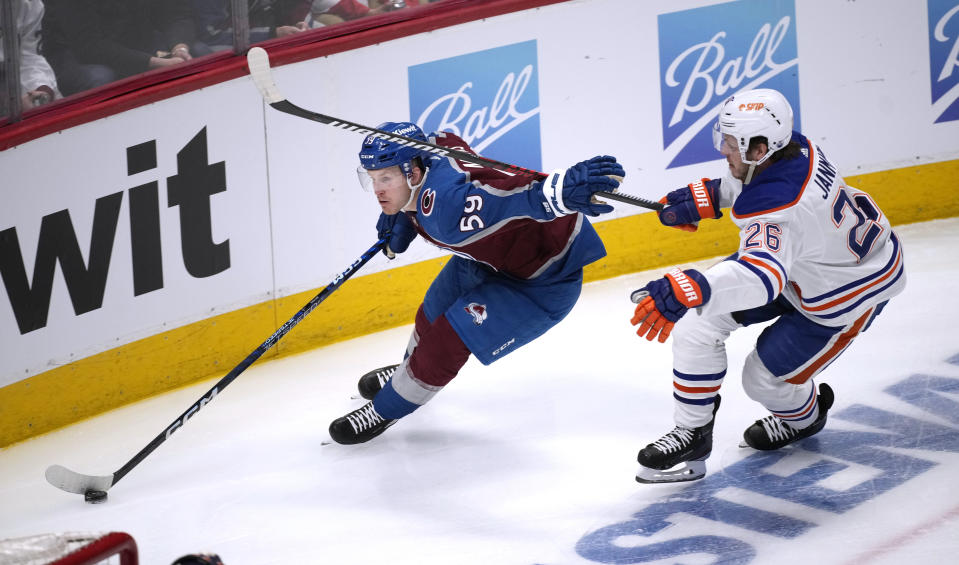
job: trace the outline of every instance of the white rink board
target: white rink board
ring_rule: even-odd
[[[15,225],[28,280],[32,280],[42,217],[67,208],[84,261],[88,264],[96,198],[123,193],[101,307],[76,316],[61,267],[55,272],[46,326],[21,335],[7,294],[0,301],[0,343],[4,344],[0,364],[0,386],[171,328],[267,300],[272,292],[268,203],[261,107],[257,93],[227,83],[171,99],[68,130],[0,153],[5,186],[25,186],[28,190],[6,191],[0,217],[2,229]],[[199,279],[187,272],[181,248],[180,206],[168,207],[167,178],[178,174],[177,153],[206,127],[208,163],[225,162],[226,191],[209,196],[212,243],[229,242],[229,269]],[[157,181],[162,257],[162,287],[135,297],[131,253],[130,188]],[[126,147],[156,140],[156,168],[127,177]]]
[[[6,290],[0,298],[0,386],[108,349],[220,313],[325,285],[374,242],[378,208],[372,195],[361,191],[354,173],[361,136],[264,108],[249,78],[244,77],[60,132],[0,153],[3,184],[0,231],[16,227],[28,278],[32,275],[42,216],[68,209],[86,261],[96,198],[124,192],[102,308],[76,316],[60,268],[54,274],[48,321],[44,328],[20,335]],[[725,168],[719,160],[666,169],[675,151],[664,149],[662,75],[660,17],[713,8],[739,10],[745,6],[795,6],[784,25],[795,35],[795,62],[803,130],[826,150],[845,175],[955,159],[959,154],[959,121],[933,123],[943,103],[931,103],[928,4],[924,0],[853,2],[814,0],[770,3],[677,1],[668,5],[630,0],[580,0],[485,19],[274,69],[279,88],[292,102],[311,110],[371,126],[387,120],[410,120],[410,67],[534,41],[540,154],[543,170],[562,168],[595,154],[615,154],[628,170],[624,191],[651,199],[701,176],[718,176]],[[227,190],[210,196],[214,242],[230,241],[230,269],[213,276],[198,279],[185,271],[180,245],[178,208],[167,207],[167,177],[176,174],[176,153],[205,126],[208,134],[209,163],[225,162]],[[158,181],[163,257],[163,289],[133,296],[127,189],[150,181]],[[125,148],[157,139],[157,169],[130,177],[126,175]],[[417,240],[409,251],[390,263],[380,255],[364,268],[364,275],[436,257],[440,252]],[[745,29],[716,24],[725,41],[749,42]],[[492,98],[471,98],[471,112],[492,111]],[[479,83],[466,64],[457,69],[459,84]],[[619,204],[607,219],[642,213],[641,209]],[[746,52],[729,50],[716,65],[735,64]],[[752,83],[745,77],[729,84],[740,89]],[[714,91],[706,106],[718,104],[724,98]],[[753,39],[770,53],[769,37]]]
[[[720,176],[725,168],[723,161],[667,169],[670,156],[664,151],[659,116],[660,106],[657,13],[678,11],[716,3],[674,2],[667,8],[630,0],[598,0],[564,3],[457,26],[275,69],[278,88],[293,102],[313,111],[374,127],[383,121],[410,120],[407,69],[415,65],[530,40],[537,42],[543,170],[561,169],[595,154],[612,153],[623,163],[628,175],[622,190],[651,199],[702,176]],[[796,20],[788,24],[797,29],[798,67],[803,130],[826,150],[844,175],[858,174],[956,158],[959,154],[959,123],[936,124],[929,98],[929,75],[924,2],[887,0],[866,3],[796,2]],[[358,186],[354,171],[362,136],[273,111],[266,116],[271,147],[281,143],[283,150],[270,152],[271,180],[284,191],[274,193],[273,210],[292,219],[274,224],[278,295],[318,287],[374,240],[378,206]],[[379,259],[364,270],[373,272],[440,256],[440,252],[417,238],[408,251],[390,263]],[[304,242],[303,225],[331,256],[332,263],[303,262],[297,242]],[[604,220],[646,212],[639,208],[619,204]],[[489,99],[471,99],[471,112],[486,111],[494,104]],[[317,222],[317,210],[336,210]],[[356,77],[338,81],[357,69],[364,69]],[[739,87],[751,84],[745,76]]]

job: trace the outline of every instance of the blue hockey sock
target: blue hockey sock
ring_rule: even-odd
[[[378,392],[373,401],[374,408],[383,418],[390,419],[399,419],[415,411],[420,405],[409,401],[398,394],[393,387],[391,379],[386,384],[381,391]]]

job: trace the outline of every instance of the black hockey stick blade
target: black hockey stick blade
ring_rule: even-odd
[[[484,166],[515,174],[530,174],[540,181],[549,176],[541,172],[486,158],[464,151],[460,151],[407,137],[311,111],[290,102],[280,91],[274,81],[267,52],[260,47],[252,47],[247,54],[248,65],[252,80],[265,102],[278,111],[365,135],[372,135],[385,139],[411,145],[434,154]],[[663,209],[663,204],[623,193],[602,191],[595,194],[601,197],[658,211]]]
[[[85,475],[75,472],[60,465],[53,465],[47,468],[45,476],[50,484],[66,492],[85,495],[91,491],[106,492],[185,424],[201,409],[212,400],[244,371],[282,338],[297,324],[379,252],[387,243],[387,238],[381,238],[324,288],[259,346],[222,378],[205,394],[185,411],[126,463],[111,475],[101,476]]]

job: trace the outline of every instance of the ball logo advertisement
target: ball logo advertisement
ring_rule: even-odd
[[[537,170],[541,168],[540,113],[537,64],[537,42],[533,40],[412,66],[408,69],[411,119],[422,127],[425,132],[449,131],[461,137],[477,152],[486,157]]]
[[[735,2],[658,15],[658,24],[663,148],[670,168],[716,160],[721,157],[712,145],[711,130],[722,102],[736,92],[757,88],[773,88],[783,93],[794,109],[794,129],[800,129],[798,60],[795,5],[793,0],[770,2],[762,0],[744,0]]]
[[[935,123],[959,120],[959,0],[928,0],[928,13],[931,93],[933,108],[936,118]]]

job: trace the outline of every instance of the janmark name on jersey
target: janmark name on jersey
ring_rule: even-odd
[[[824,200],[828,198],[832,186],[837,175],[837,170],[827,159],[821,149],[816,147],[819,157],[819,161],[816,172],[815,182],[822,190],[822,197]]]

